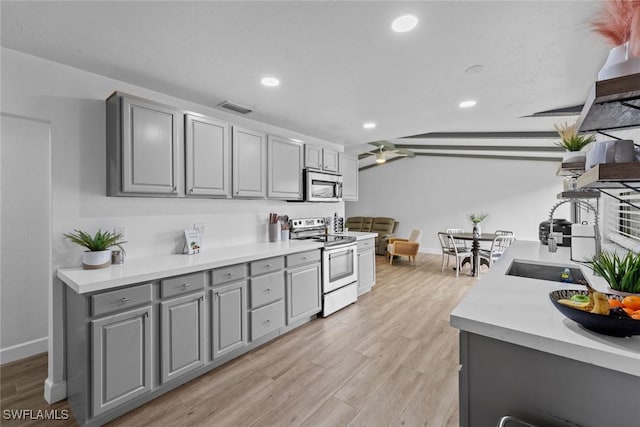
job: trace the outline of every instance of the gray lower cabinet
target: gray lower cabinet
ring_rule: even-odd
[[[96,416],[146,393],[151,390],[151,321],[151,306],[145,306],[140,308],[112,315],[91,321],[91,354],[92,368],[91,373],[92,395],[92,416]]]
[[[358,242],[358,293],[359,295],[370,291],[375,284],[376,276],[375,253],[375,239],[367,239]]]
[[[186,196],[192,196],[231,197],[231,147],[227,122],[190,114],[185,114],[185,152]]]
[[[233,179],[233,197],[262,198],[266,198],[267,164],[267,155],[266,134],[259,132],[234,126],[232,127],[232,153],[233,165],[232,169]]]
[[[300,267],[293,269],[287,271],[286,281],[287,293],[287,305],[286,319],[288,325],[304,318],[320,312],[322,307],[321,288],[321,271],[319,262],[309,265]]]
[[[343,178],[343,193],[342,195],[343,201],[358,201],[358,157],[342,153],[339,153],[339,160],[340,172]]]
[[[205,361],[204,310],[204,292],[192,294],[160,302],[161,320],[161,378],[162,384],[204,365]]]
[[[284,138],[277,137],[269,135],[268,140],[268,187],[267,196],[271,198],[289,200],[303,200],[303,193],[302,174],[304,153],[303,145]]]
[[[245,280],[225,285],[214,287],[211,292],[212,296],[211,298],[212,304],[211,326],[213,334],[213,344],[212,355],[214,360],[226,354],[234,351],[246,346],[248,341],[247,336],[247,314],[246,310],[247,304],[247,285]]]
[[[178,194],[178,172],[179,128],[182,115],[180,111],[171,107],[115,92],[107,101],[107,196],[130,195],[153,195],[174,196]]]

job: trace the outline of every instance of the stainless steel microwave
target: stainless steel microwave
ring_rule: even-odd
[[[304,175],[305,197],[305,201],[318,202],[337,202],[342,201],[343,180],[341,175],[337,175],[306,169]]]

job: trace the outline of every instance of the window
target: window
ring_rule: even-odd
[[[632,203],[637,206],[640,206],[640,193],[628,190],[621,190],[615,195],[621,199],[621,201],[607,196],[605,212],[605,223],[606,237],[610,240],[628,249],[638,252],[640,248],[640,208],[629,205],[627,202]]]

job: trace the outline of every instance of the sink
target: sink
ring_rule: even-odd
[[[516,276],[549,281],[562,282],[561,274],[565,268],[569,268],[573,281],[570,283],[578,283],[578,280],[586,280],[581,270],[573,266],[565,265],[552,265],[521,261],[514,260],[507,271],[506,275]]]

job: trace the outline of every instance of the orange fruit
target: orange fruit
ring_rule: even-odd
[[[630,314],[631,318],[636,320],[640,320],[640,310],[635,310],[637,311],[634,311]]]
[[[629,308],[623,307],[623,309],[630,317],[634,312],[635,311]]]
[[[622,303],[623,307],[632,309],[633,311],[640,310],[640,295],[632,295],[630,296],[626,296],[622,301]]]
[[[609,298],[608,300],[609,306],[610,308],[623,307],[622,302],[619,300],[615,298]]]

